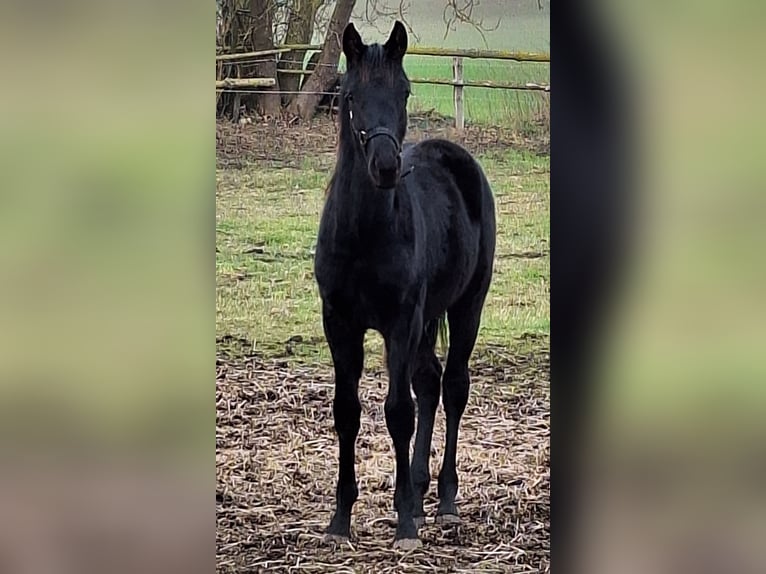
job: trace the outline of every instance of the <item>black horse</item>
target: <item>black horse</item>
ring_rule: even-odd
[[[365,330],[376,329],[384,337],[389,381],[385,410],[386,423],[394,444],[396,463],[394,504],[399,517],[394,546],[407,549],[418,545],[417,527],[425,521],[423,499],[430,482],[429,457],[434,420],[442,386],[447,425],[446,446],[438,483],[439,504],[437,522],[459,521],[455,500],[458,487],[456,456],[459,423],[467,402],[470,382],[468,368],[492,274],[496,235],[495,210],[491,189],[479,164],[462,147],[444,140],[428,140],[401,151],[407,125],[406,107],[411,87],[401,64],[408,45],[404,26],[398,21],[385,45],[365,45],[352,23],[343,33],[343,50],[348,64],[341,91],[338,158],[320,223],[315,260],[315,276],[321,293],[323,326],[333,359],[335,372],[334,421],[339,440],[339,467],[335,513],[326,532],[329,540],[348,540],[352,507],[358,496],[355,472],[355,444],[360,424],[358,385],[363,367]],[[449,350],[444,373],[435,352],[435,343],[446,316],[449,333]],[[418,422],[411,466],[409,448],[416,421],[411,387],[417,396]]]

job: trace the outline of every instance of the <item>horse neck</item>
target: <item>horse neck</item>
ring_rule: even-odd
[[[339,148],[331,192],[334,196],[334,200],[336,215],[343,228],[363,235],[368,233],[373,234],[381,227],[387,227],[396,218],[395,197],[399,190],[389,190],[383,191],[376,188],[368,173],[366,161],[354,143],[347,138],[342,138]]]

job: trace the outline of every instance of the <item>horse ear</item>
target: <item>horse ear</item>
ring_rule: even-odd
[[[355,64],[361,57],[364,53],[366,46],[356,29],[353,23],[349,23],[344,30],[342,39],[343,51],[346,57],[347,64],[347,68],[349,68]]]
[[[393,28],[390,36],[384,46],[385,51],[388,57],[393,60],[401,60],[405,54],[407,50],[408,39],[406,30],[404,26],[400,21],[396,21]]]

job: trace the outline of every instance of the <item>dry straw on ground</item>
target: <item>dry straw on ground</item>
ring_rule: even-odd
[[[427,499],[427,522],[420,532],[424,546],[406,554],[392,550],[395,516],[392,506],[394,459],[382,409],[388,382],[383,372],[366,373],[359,387],[363,407],[362,424],[357,446],[357,468],[360,496],[354,510],[351,543],[337,548],[322,542],[322,532],[332,512],[338,451],[332,421],[332,374],[327,368],[299,367],[255,358],[230,360],[220,356],[217,366],[217,495],[217,567],[219,572],[372,572],[376,573],[437,572],[549,572],[549,413],[548,356],[545,350],[516,357],[499,350],[474,362],[471,395],[461,428],[458,456],[460,487],[458,502],[464,524],[445,528],[435,524],[435,477]],[[444,416],[440,407],[434,438],[431,467],[434,478],[439,470],[444,439]]]

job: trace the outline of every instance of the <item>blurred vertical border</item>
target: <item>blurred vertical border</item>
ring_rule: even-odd
[[[766,385],[763,245],[766,238],[763,147],[765,78],[759,72],[758,40],[766,14],[760,3],[680,2],[669,4],[594,1],[570,3],[552,9],[553,79],[555,95],[552,100],[552,452],[553,564],[576,565],[581,572],[766,572],[766,551],[761,543],[766,532]]]
[[[214,266],[214,92],[212,88],[215,7],[212,2],[92,2],[85,0],[60,3],[9,2],[0,7],[0,51],[4,77],[0,118],[0,268],[0,417],[3,467],[0,473],[0,559],[2,571],[115,572],[210,572],[214,567]]]

